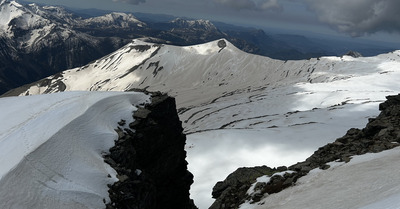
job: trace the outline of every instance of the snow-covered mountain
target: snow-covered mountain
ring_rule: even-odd
[[[62,8],[50,6],[39,6],[35,4],[23,5],[13,1],[4,0],[0,4],[0,59],[1,63],[0,70],[0,92],[4,92],[8,90],[59,72],[61,70],[83,65],[89,62],[113,51],[128,43],[126,40],[119,38],[113,38],[95,37],[75,30],[73,25],[82,25],[83,20]]]
[[[175,28],[184,28],[186,29],[191,28],[202,29],[210,32],[219,30],[217,28],[217,27],[208,20],[201,20],[203,19],[197,20],[186,20],[179,18],[176,19],[171,21],[171,22],[169,23],[174,24]]]
[[[296,45],[299,41],[293,36],[289,36],[285,39],[279,40],[259,29],[245,28],[219,23],[213,23],[208,20],[196,20],[176,19],[168,22],[164,21],[156,22],[146,22],[139,20],[131,14],[121,13],[112,13],[97,17],[83,18],[65,8],[53,6],[41,6],[34,4],[21,4],[16,1],[4,0],[0,5],[0,93],[37,80],[70,68],[81,66],[112,52],[126,44],[132,39],[150,37],[153,42],[185,46],[203,43],[222,38],[226,39],[242,50],[256,54],[260,54],[279,59],[300,59],[320,56],[324,54],[335,54],[329,51],[330,47],[322,47],[302,36],[300,47]],[[378,48],[371,46],[368,52],[387,51],[393,50],[386,48]]]
[[[87,27],[106,27],[121,28],[138,27],[142,27],[146,25],[146,23],[144,23],[135,18],[132,14],[120,13],[115,12],[102,16],[85,19],[79,24],[82,24]]]
[[[1,34],[3,37],[10,38],[13,42],[17,44],[18,49],[25,50],[28,52],[33,51],[37,51],[44,47],[47,47],[55,42],[61,41],[65,42],[68,39],[83,39],[85,42],[90,43],[95,42],[90,37],[84,34],[79,34],[74,31],[68,26],[61,23],[69,23],[73,22],[72,15],[65,12],[63,9],[55,7],[40,7],[34,4],[31,4],[24,6],[14,1],[3,1],[0,5],[1,12],[0,21]]]
[[[65,42],[71,39],[80,39],[89,45],[95,45],[98,40],[86,34],[75,31],[76,28],[101,28],[105,30],[109,28],[123,28],[142,27],[146,24],[138,20],[131,14],[119,13],[111,13],[103,16],[85,19],[77,16],[61,7],[49,6],[39,6],[35,4],[22,5],[15,1],[3,0],[0,5],[0,34],[5,37],[12,39],[17,44],[20,49],[24,49],[28,51],[37,51],[44,47],[52,46],[56,42],[62,41]]]
[[[184,47],[148,43],[136,40],[117,51],[85,66],[69,70],[16,90],[9,94],[28,95],[80,90],[99,91],[122,91],[133,88],[145,88],[151,91],[162,91],[176,97],[179,113],[189,140],[187,145],[189,168],[195,175],[195,183],[191,191],[192,196],[200,208],[206,208],[211,205],[211,189],[216,181],[222,180],[227,175],[238,167],[260,165],[277,166],[293,164],[310,156],[317,148],[333,141],[344,134],[350,127],[361,128],[367,123],[367,119],[378,115],[378,104],[385,100],[385,96],[400,93],[400,50],[373,57],[324,57],[307,60],[293,61],[282,61],[245,53],[239,50],[224,39],[204,44]]]

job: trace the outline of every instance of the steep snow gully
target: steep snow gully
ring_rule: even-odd
[[[103,155],[113,146],[118,135],[114,130],[121,119],[132,122],[132,112],[138,108],[134,107],[149,102],[149,96],[142,93],[100,92],[70,92],[28,97],[20,97],[0,98],[0,109],[5,110],[0,113],[1,128],[0,133],[0,181],[0,208],[4,209],[43,208],[105,208],[105,202],[109,201],[107,184],[111,184],[117,180],[115,171],[108,165],[104,163]]]

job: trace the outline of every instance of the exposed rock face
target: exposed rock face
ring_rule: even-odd
[[[111,165],[118,173],[119,181],[112,185],[109,190],[111,203],[107,205],[107,209],[170,209],[192,209],[196,208],[193,202],[189,197],[189,192],[190,186],[193,182],[193,175],[187,170],[186,153],[184,148],[186,137],[182,132],[183,130],[176,111],[175,100],[167,95],[157,94],[152,94],[152,103],[140,108],[133,115],[135,121],[128,126],[132,129],[118,130],[119,136],[116,146],[110,149],[110,155],[105,156],[105,161]],[[125,121],[121,121],[118,125],[124,125]]]
[[[354,51],[348,51],[348,52],[343,55],[346,56],[350,56],[355,58],[362,57],[363,57],[361,53]]]
[[[369,122],[363,130],[352,128],[343,137],[339,138],[334,142],[326,145],[320,148],[312,155],[303,162],[298,163],[289,167],[280,167],[276,169],[269,168],[265,166],[252,168],[241,168],[228,176],[226,180],[217,183],[213,189],[213,196],[216,200],[210,209],[236,208],[247,200],[253,203],[260,201],[265,194],[270,194],[279,192],[288,187],[294,185],[299,178],[308,174],[310,170],[317,168],[325,169],[329,168],[328,162],[336,161],[349,162],[352,155],[359,155],[367,153],[376,153],[399,146],[400,140],[400,95],[388,96],[386,102],[380,104],[379,108],[381,112],[379,116],[373,119],[369,119]],[[270,176],[274,173],[280,172],[285,170],[296,171],[293,173],[288,173],[282,176],[273,176],[268,183],[256,183],[256,189],[258,192],[254,195],[248,195],[247,192],[251,185],[255,182],[257,178],[266,175]]]
[[[210,208],[210,209],[225,208],[238,208],[240,204],[244,203],[244,201],[248,199],[249,196],[246,194],[251,185],[255,182],[256,178],[266,175],[271,175],[277,172],[281,172],[287,170],[287,167],[272,168],[265,166],[259,166],[261,167],[245,168],[240,168],[235,171],[226,178],[226,180],[217,183],[213,188],[212,197],[216,199],[216,200]]]

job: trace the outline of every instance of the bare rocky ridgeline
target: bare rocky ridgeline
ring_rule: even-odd
[[[365,128],[361,130],[353,128],[347,131],[346,135],[338,139],[334,142],[321,147],[312,155],[304,161],[288,167],[270,168],[266,166],[247,168],[240,168],[231,174],[223,181],[219,182],[214,186],[212,194],[216,200],[210,209],[239,208],[237,207],[246,201],[254,203],[258,202],[266,194],[270,194],[279,192],[288,187],[295,186],[297,180],[301,177],[307,175],[309,171],[316,168],[327,169],[330,167],[326,164],[333,161],[349,162],[352,155],[359,155],[367,153],[375,153],[390,149],[399,146],[400,140],[400,93],[399,95],[387,96],[387,101],[379,105],[380,114],[378,117],[370,119]],[[256,178],[266,175],[270,176],[275,173],[289,170],[295,173],[287,173],[282,176],[278,175],[273,176],[268,183],[257,183],[255,187],[256,195],[251,196],[246,193],[251,185],[256,182]]]
[[[110,149],[110,154],[105,157],[105,161],[113,167],[117,172],[119,181],[110,186],[109,192],[111,203],[107,204],[107,209],[177,209],[193,209],[197,208],[189,197],[190,186],[193,182],[193,176],[187,169],[186,152],[184,148],[186,140],[186,136],[182,133],[183,129],[178,117],[175,104],[175,99],[164,94],[156,93],[151,93],[151,103],[139,108],[133,115],[135,121],[129,125],[129,128],[120,128],[117,130],[119,137],[114,147]],[[125,120],[118,123],[121,127],[125,125]]]

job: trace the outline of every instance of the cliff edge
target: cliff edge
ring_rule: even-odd
[[[195,209],[194,201],[189,198],[190,185],[193,183],[193,175],[187,170],[186,151],[183,149],[186,141],[186,136],[182,133],[183,129],[177,114],[175,103],[175,99],[164,94],[156,93],[151,93],[151,103],[139,108],[133,115],[135,121],[129,125],[129,128],[123,128],[125,121],[120,121],[118,130],[119,138],[114,147],[110,149],[110,154],[105,157],[105,161],[113,167],[117,172],[119,181],[112,185],[109,185],[109,191],[111,203],[105,205],[107,209],[177,209]]]

